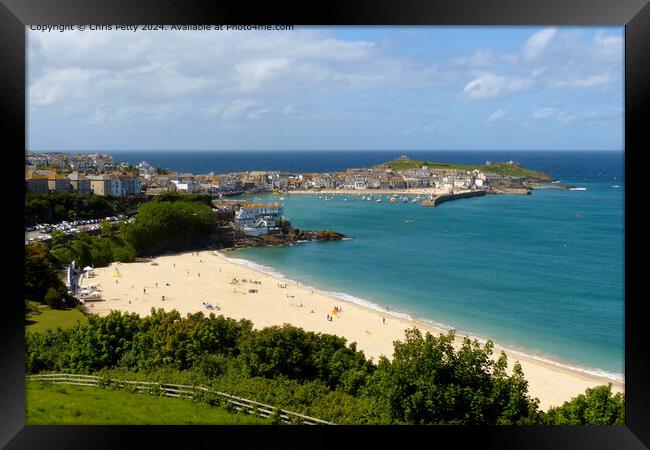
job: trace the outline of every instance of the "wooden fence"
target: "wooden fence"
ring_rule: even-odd
[[[278,415],[281,422],[289,424],[320,425],[334,425],[336,424],[301,414],[281,409],[255,401],[246,399],[222,392],[217,391],[201,386],[183,385],[164,383],[110,379],[90,375],[68,374],[41,374],[39,375],[26,375],[27,380],[45,381],[53,383],[96,387],[105,386],[110,386],[123,389],[129,388],[139,392],[162,392],[163,396],[193,398],[198,394],[211,395],[231,406],[235,410],[265,418]]]

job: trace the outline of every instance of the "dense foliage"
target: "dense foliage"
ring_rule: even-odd
[[[544,422],[549,424],[566,425],[584,425],[588,424],[601,425],[625,425],[625,416],[624,399],[623,394],[619,393],[613,394],[611,388],[611,384],[587,389],[585,394],[581,394],[569,401],[565,402],[562,406],[551,408],[545,415]]]
[[[199,202],[204,203],[209,206],[213,205],[212,204],[212,196],[209,194],[189,194],[169,192],[166,192],[156,196],[154,201],[169,201],[173,202],[178,201],[182,201]]]
[[[25,193],[25,224],[29,226],[39,223],[57,223],[65,220],[69,221],[91,219],[98,219],[124,212],[133,207],[139,200],[89,194],[69,193],[55,193],[49,194]]]
[[[42,243],[31,243],[25,247],[25,301],[33,301],[41,303],[48,303],[54,309],[60,309],[65,306],[64,300],[70,305],[73,299],[67,294],[67,290],[65,285],[59,276],[58,262],[50,253],[48,247]]]
[[[138,214],[133,222],[124,227],[122,234],[125,241],[132,245],[138,255],[154,255],[164,253],[168,251],[177,251],[193,249],[209,243],[211,234],[214,228],[214,216],[211,208],[200,201],[153,201],[140,205]]]
[[[545,414],[539,411],[537,400],[529,398],[527,384],[519,366],[515,364],[511,376],[506,373],[507,357],[492,358],[492,343],[482,346],[478,342],[466,340],[459,350],[452,347],[453,333],[437,337],[414,330],[407,330],[405,342],[396,342],[393,360],[382,358],[377,365],[366,359],[364,353],[341,337],[307,331],[288,325],[255,330],[251,322],[198,313],[183,317],[176,311],[153,310],[149,317],[113,312],[104,318],[90,315],[86,323],[78,323],[71,328],[28,333],[26,337],[26,369],[28,373],[47,371],[108,374],[115,378],[141,379],[201,385],[339,423],[370,424],[513,424],[622,423],[623,399],[619,393],[612,397],[608,386],[596,388]]]
[[[73,240],[66,242],[58,242],[53,235],[51,254],[57,259],[60,264],[65,265],[69,264],[74,260],[79,268],[87,266],[100,267],[106,266],[112,262],[116,261],[125,262],[134,262],[136,255],[135,249],[112,229],[111,225],[107,223],[102,223],[102,231],[100,236],[96,237],[91,236],[85,233],[78,233]]]
[[[417,328],[406,331],[406,342],[395,342],[393,360],[381,359],[369,385],[374,394],[388,411],[392,420],[399,423],[420,424],[496,424],[533,423],[536,417],[537,403],[527,395],[527,385],[520,366],[516,362],[511,377],[506,374],[507,360],[503,352],[496,362],[491,358],[493,346],[489,341],[483,349],[479,343],[465,338],[462,347],[457,351],[453,348],[454,332],[436,337],[428,333],[424,337]]]

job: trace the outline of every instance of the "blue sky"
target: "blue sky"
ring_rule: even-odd
[[[297,27],[292,31],[157,31],[147,32],[91,31],[41,32],[28,30],[28,142],[28,150],[154,150],[202,149],[245,150],[373,149],[400,150],[435,149],[538,150],[623,150],[623,27],[477,27],[425,26],[421,27]]]

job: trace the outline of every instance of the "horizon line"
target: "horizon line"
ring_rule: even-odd
[[[548,152],[552,151],[565,152],[625,152],[625,149],[276,149],[195,149],[189,148],[167,149],[131,149],[122,148],[118,149],[25,149],[25,152],[130,152],[174,152],[183,151],[206,152],[293,152],[339,152],[343,151],[352,152],[418,152],[429,151],[452,152],[456,151],[461,152],[467,151],[488,152],[510,151],[529,152]]]

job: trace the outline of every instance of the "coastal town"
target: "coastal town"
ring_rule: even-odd
[[[26,156],[26,192],[72,192],[119,196],[140,195],[153,196],[164,192],[205,193],[225,196],[246,193],[354,192],[399,193],[417,192],[442,193],[480,189],[496,193],[514,193],[528,191],[532,188],[530,182],[535,180],[550,181],[550,177],[537,172],[535,177],[511,176],[502,174],[504,165],[516,169],[522,166],[515,161],[495,164],[487,160],[481,169],[464,170],[454,165],[417,165],[418,161],[402,156],[395,161],[395,166],[389,163],[369,168],[350,168],[340,172],[324,173],[295,173],[279,171],[252,171],[217,174],[213,172],[201,174],[174,172],[154,167],[144,160],[135,166],[125,163],[117,163],[108,153],[71,155],[59,152],[45,153],[28,152]]]
[[[530,194],[531,190],[552,179],[548,175],[525,169],[517,162],[495,163],[487,161],[481,166],[467,166],[423,162],[411,159],[404,155],[393,161],[368,168],[350,168],[340,172],[322,173],[271,171],[249,171],[219,174],[212,172],[201,174],[174,172],[154,166],[145,161],[134,165],[115,161],[111,155],[105,153],[83,154],[70,154],[63,152],[27,152],[25,160],[25,188],[27,193],[68,193],[89,194],[146,200],[167,193],[194,194],[208,194],[213,197],[214,212],[234,212],[233,223],[248,236],[260,236],[277,229],[283,220],[283,205],[279,203],[265,204],[251,203],[246,200],[227,201],[227,197],[248,194],[274,193],[279,194],[362,195],[363,200],[383,201],[379,195],[386,195],[386,200],[392,202],[418,202],[423,206],[434,206],[446,200],[489,194]],[[63,224],[65,230],[74,229],[77,224]]]

